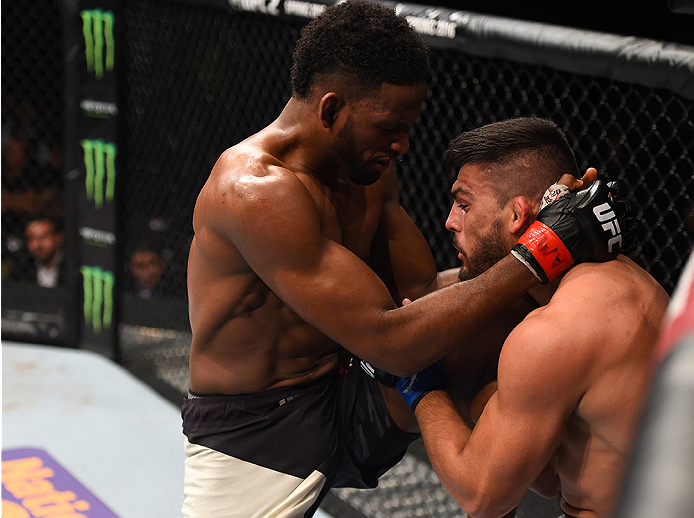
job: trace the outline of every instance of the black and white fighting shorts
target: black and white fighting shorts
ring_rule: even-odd
[[[358,359],[352,367],[305,385],[279,388],[253,394],[233,396],[210,396],[191,393],[183,403],[182,412],[186,456],[183,513],[184,518],[235,517],[244,518],[265,517],[290,518],[312,516],[331,487],[375,488],[379,477],[403,457],[408,447],[420,435],[403,432],[392,422],[377,383],[358,367]]]

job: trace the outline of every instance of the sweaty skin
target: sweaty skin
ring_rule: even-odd
[[[429,365],[466,341],[538,282],[525,266],[510,255],[473,281],[454,283],[455,271],[437,275],[426,241],[399,203],[393,160],[408,150],[408,130],[419,114],[426,86],[383,86],[373,96],[349,105],[332,91],[318,87],[308,103],[291,99],[278,119],[262,131],[223,153],[198,197],[193,220],[195,235],[191,246],[188,268],[189,311],[193,335],[190,357],[190,389],[203,394],[241,394],[307,382],[337,368],[345,349],[395,375],[409,375]],[[349,131],[356,158],[364,163],[364,172],[375,181],[369,185],[358,185],[346,179],[346,166],[336,148],[339,134]],[[400,309],[393,301],[407,297],[415,301]],[[402,405],[398,392],[392,398]]]
[[[628,258],[621,256],[616,260],[601,264],[582,263],[566,273],[548,304],[532,312],[509,336],[502,349],[498,369],[498,389],[489,400],[472,432],[466,427],[444,392],[436,391],[425,397],[416,410],[426,447],[443,483],[464,509],[476,518],[502,516],[517,505],[526,490],[535,482],[534,489],[549,498],[561,494],[563,511],[579,518],[608,518],[618,493],[623,472],[651,375],[653,349],[662,316],[668,301],[667,295],[657,282]]]

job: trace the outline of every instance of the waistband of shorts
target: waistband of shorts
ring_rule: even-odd
[[[214,403],[231,402],[236,402],[240,403],[250,401],[261,404],[266,403],[277,402],[280,406],[285,403],[304,393],[320,390],[332,380],[333,376],[329,374],[316,379],[307,383],[279,387],[259,392],[238,394],[234,395],[216,394],[205,394],[197,393],[189,389],[187,395],[186,399],[191,400]]]
[[[289,412],[293,412],[297,405],[305,405],[312,401],[330,399],[327,395],[331,390],[335,376],[328,375],[307,383],[293,386],[280,387],[261,392],[235,395],[209,395],[190,393],[191,398],[184,398],[181,410],[184,432],[193,443],[191,438],[197,431],[211,428],[236,429],[246,427],[258,422],[276,419]]]

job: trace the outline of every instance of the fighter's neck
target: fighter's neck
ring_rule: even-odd
[[[313,110],[312,105],[291,98],[279,117],[266,129],[278,156],[289,168],[315,177],[329,188],[333,190],[338,189],[342,182],[346,180],[342,164],[334,149],[327,130],[320,125],[317,114]]]
[[[564,275],[561,275],[547,285],[539,285],[531,289],[528,293],[537,303],[541,306],[548,304],[558,287]]]

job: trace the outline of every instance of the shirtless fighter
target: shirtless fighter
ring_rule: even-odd
[[[499,518],[515,508],[529,487],[547,498],[561,496],[561,505],[567,517],[609,518],[616,500],[653,370],[653,351],[669,297],[659,284],[631,260],[621,255],[611,262],[578,264],[549,285],[533,288],[529,293],[544,305],[529,314],[509,335],[502,347],[498,367],[498,383],[473,429],[462,420],[445,390],[429,390],[440,385],[436,364],[419,376],[401,379],[398,384],[418,419],[426,448],[439,478],[465,511],[476,518]],[[574,154],[556,124],[538,118],[521,118],[495,123],[464,133],[452,142],[446,156],[447,169],[459,172],[451,190],[455,202],[446,221],[462,260],[461,280],[481,275],[506,255],[536,217],[544,189],[567,170],[578,173]],[[609,211],[596,207],[605,223],[609,225]]]
[[[375,487],[379,476],[397,462],[418,434],[414,418],[395,388],[383,388],[363,371],[351,353],[395,375],[411,375],[458,347],[546,275],[565,270],[573,262],[610,258],[606,244],[612,236],[588,210],[588,218],[577,217],[570,204],[590,206],[610,202],[606,186],[577,193],[548,207],[548,226],[539,233],[555,244],[545,251],[539,241],[527,243],[522,261],[509,254],[486,273],[467,283],[456,283],[456,272],[438,274],[424,238],[399,203],[394,159],[408,151],[408,131],[420,113],[428,76],[428,50],[422,38],[394,10],[378,4],[348,1],[331,7],[305,27],[295,49],[292,72],[292,96],[278,118],[266,128],[222,153],[199,195],[193,218],[195,235],[189,255],[188,278],[190,317],[193,335],[190,356],[190,393],[182,408],[186,454],[183,514],[187,517],[311,517],[331,486]],[[407,297],[415,301],[400,309],[395,302]],[[544,262],[545,252],[557,261]]]

